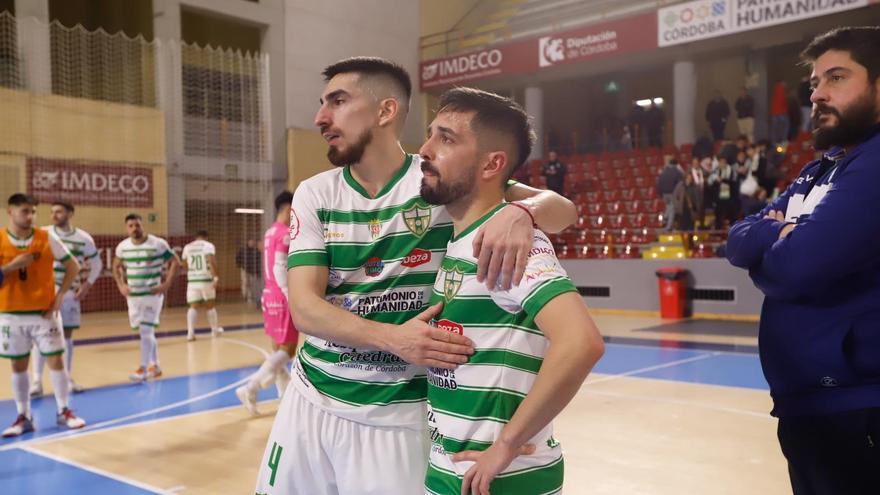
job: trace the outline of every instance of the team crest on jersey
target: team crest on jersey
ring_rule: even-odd
[[[371,239],[375,240],[379,237],[381,230],[381,222],[377,219],[373,219],[369,221],[369,227]]]
[[[444,296],[447,302],[450,302],[456,295],[460,288],[463,281],[463,274],[459,271],[457,267],[453,267],[453,269],[448,271],[444,269]]]
[[[416,203],[411,208],[401,211],[406,225],[413,234],[420,237],[427,231],[431,220],[431,207],[421,203]]]

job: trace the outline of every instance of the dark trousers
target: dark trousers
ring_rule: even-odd
[[[780,418],[778,425],[778,436],[783,453],[788,461],[789,473],[794,495],[875,495],[880,493],[880,425],[880,407],[822,416],[792,417]]]

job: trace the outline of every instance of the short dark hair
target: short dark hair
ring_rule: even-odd
[[[52,206],[60,206],[62,207],[69,212],[72,213],[76,210],[75,209],[72,203],[64,201],[58,200],[57,200],[52,203]]]
[[[196,231],[196,236],[198,237],[207,238],[208,236],[208,231],[204,229],[200,229]]]
[[[516,169],[524,163],[530,154],[536,139],[529,116],[520,105],[511,99],[490,92],[468,87],[457,87],[446,91],[440,97],[438,113],[446,111],[461,112],[475,112],[470,124],[473,130],[484,129],[496,131],[508,136],[513,140],[515,146],[514,155],[508,159],[512,165],[508,171],[508,179]]]
[[[13,193],[8,199],[8,206],[19,206],[27,204],[27,205],[36,206],[40,203],[36,198],[30,195],[23,193]]]
[[[843,27],[834,29],[816,37],[801,53],[801,59],[805,65],[814,63],[817,59],[829,50],[836,50],[849,52],[852,59],[867,69],[869,80],[872,84],[880,75],[880,26],[862,26],[860,27]]]
[[[329,81],[335,76],[339,74],[354,73],[361,75],[372,76],[383,76],[388,78],[394,82],[403,92],[406,98],[405,104],[409,107],[409,101],[411,97],[412,89],[412,85],[410,76],[406,69],[394,62],[380,57],[372,57],[359,56],[344,59],[326,67],[322,73],[325,81]]]
[[[135,213],[130,213],[125,217],[125,221],[126,223],[129,221],[133,220],[137,220],[142,221],[142,217],[139,214]]]
[[[285,205],[289,207],[292,203],[293,195],[290,191],[285,190],[276,196],[274,203],[276,213],[280,211]]]

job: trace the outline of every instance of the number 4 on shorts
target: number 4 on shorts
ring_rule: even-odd
[[[278,467],[283,449],[277,442],[273,442],[272,450],[271,451],[268,462],[268,467],[270,468],[271,472],[269,483],[270,486],[274,487],[274,484],[277,472]]]

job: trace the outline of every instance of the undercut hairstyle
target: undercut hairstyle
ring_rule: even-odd
[[[52,203],[52,206],[60,206],[64,208],[67,212],[72,213],[76,210],[75,209],[73,205],[74,204],[64,201],[57,200]]]
[[[208,237],[208,231],[204,229],[201,229],[196,231],[196,235],[197,237],[206,238]]]
[[[135,213],[129,213],[125,218],[125,222],[127,223],[128,221],[135,220],[142,221],[142,217],[139,214]]]
[[[527,159],[531,153],[536,139],[531,123],[530,117],[520,105],[511,99],[492,93],[477,89],[465,87],[458,87],[446,91],[440,97],[438,113],[449,111],[456,112],[474,112],[471,122],[471,129],[479,136],[481,132],[496,132],[510,139],[513,146],[512,153],[508,158],[509,166],[507,172],[508,180]]]
[[[284,207],[290,207],[293,198],[293,194],[289,191],[285,190],[280,193],[275,199],[274,204],[276,213],[280,211]]]
[[[36,206],[40,203],[36,198],[30,195],[22,193],[13,193],[8,199],[8,206],[20,206],[25,205]]]
[[[352,57],[337,62],[325,68],[322,73],[325,81],[329,81],[338,74],[346,74],[351,73],[358,74],[361,82],[375,81],[388,84],[399,103],[403,108],[402,114],[406,115],[409,109],[412,90],[411,78],[407,70],[400,65],[389,60],[377,57]]]
[[[801,58],[804,65],[810,65],[829,50],[848,51],[853,60],[867,69],[869,82],[874,84],[880,76],[880,38],[880,26],[864,26],[860,27],[843,27],[834,29],[816,37],[801,53]]]

